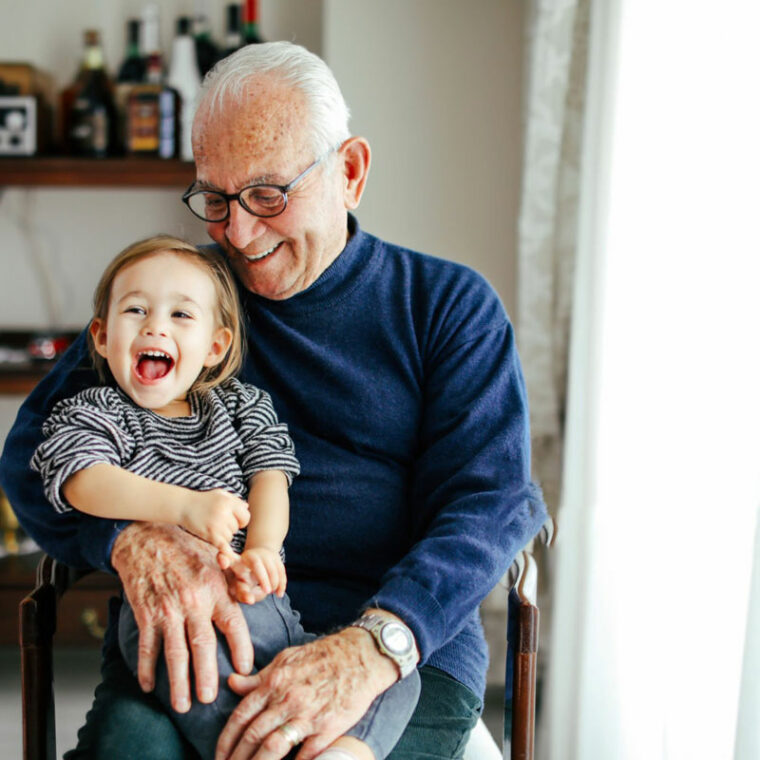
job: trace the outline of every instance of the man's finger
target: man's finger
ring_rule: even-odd
[[[219,630],[225,637],[229,646],[232,663],[237,672],[247,674],[252,670],[254,659],[252,642],[248,628],[240,606],[231,600],[228,595],[218,601],[214,612],[213,621]]]
[[[166,620],[163,630],[164,652],[168,673],[171,702],[173,708],[178,712],[183,713],[188,711],[190,707],[189,656],[184,626],[180,619],[172,617]]]
[[[188,619],[187,628],[187,638],[191,649],[193,668],[196,684],[196,691],[199,701],[207,704],[213,702],[217,695],[218,687],[217,642],[213,626],[208,618],[201,615]]]
[[[160,644],[160,637],[157,629],[147,624],[139,627],[138,659],[137,674],[139,683],[144,692],[148,692],[152,691],[155,685],[155,670]]]
[[[219,552],[218,559],[221,569],[226,569],[238,560],[238,555],[234,552],[229,544],[229,542],[222,539],[215,545]],[[222,564],[223,561],[226,564]]]
[[[240,696],[246,696],[257,688],[261,682],[261,678],[258,673],[251,675],[244,675],[233,673],[228,677],[228,684],[233,691]]]
[[[253,760],[279,760],[287,756],[290,751],[303,743],[307,733],[297,721],[290,720],[281,724],[268,733],[261,743],[258,750],[253,756]],[[236,760],[234,754],[232,760]]]
[[[238,705],[230,716],[218,739],[215,760],[225,760],[233,756],[233,752],[240,747],[243,737],[247,733],[246,745],[251,747],[258,746],[258,742],[263,736],[259,736],[254,728],[249,732],[248,730],[252,721],[266,706],[267,696],[260,692],[256,692],[254,686],[254,691],[250,691]],[[234,680],[246,679],[258,686],[258,680],[256,676],[243,677],[232,674],[228,680],[231,685]],[[246,759],[251,756],[245,755]]]

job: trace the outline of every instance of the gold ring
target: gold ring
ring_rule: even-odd
[[[283,723],[277,730],[281,732],[287,739],[293,747],[294,747],[302,742],[302,738],[299,731],[290,723]]]

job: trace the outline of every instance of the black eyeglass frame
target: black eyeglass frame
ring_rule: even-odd
[[[194,188],[197,181],[193,182],[183,194],[182,200],[196,217],[206,222],[215,223],[226,221],[230,215],[230,202],[236,200],[245,211],[260,218],[273,218],[283,213],[288,206],[288,193],[294,189],[302,180],[330,155],[340,148],[340,144],[331,148],[319,157],[288,184],[284,185],[279,185],[268,183],[256,183],[246,186],[236,193],[226,193],[220,190],[205,188]],[[242,195],[253,188],[266,188],[279,191],[283,198],[283,205],[281,209],[271,214],[264,214],[255,212],[244,202]],[[218,219],[209,219],[195,211],[190,205],[190,200],[194,195],[212,193],[225,199],[227,206],[226,214]]]

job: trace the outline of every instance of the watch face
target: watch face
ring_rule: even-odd
[[[396,623],[390,622],[383,626],[381,633],[381,637],[384,645],[391,653],[400,655],[410,653],[412,646],[412,641],[409,632],[402,626]]]

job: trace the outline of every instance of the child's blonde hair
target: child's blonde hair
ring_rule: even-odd
[[[217,317],[220,327],[231,329],[232,341],[224,360],[211,367],[205,367],[191,387],[191,391],[205,391],[219,384],[224,380],[236,374],[241,367],[243,356],[243,349],[241,310],[236,288],[232,276],[222,255],[212,249],[202,251],[184,240],[165,234],[160,234],[134,243],[123,250],[110,262],[100,279],[93,296],[93,317],[101,319],[105,323],[107,319],[113,282],[120,271],[138,261],[162,252],[170,252],[186,258],[207,272],[213,281],[217,298]],[[96,350],[92,334],[88,331],[88,344],[93,364],[103,382],[107,380],[107,362]]]

